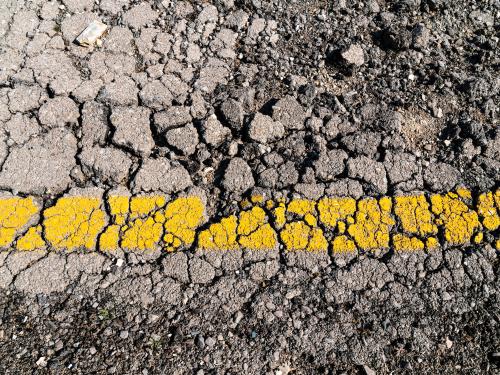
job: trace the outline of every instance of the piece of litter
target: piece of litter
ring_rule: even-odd
[[[92,21],[87,27],[76,39],[77,43],[82,46],[92,46],[102,35],[107,29],[107,25],[106,25],[100,21]]]

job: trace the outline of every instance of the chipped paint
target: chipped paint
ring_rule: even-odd
[[[45,230],[45,237],[52,246],[57,249],[71,249],[84,248],[90,250],[95,249],[97,236],[102,230],[106,223],[106,217],[105,213],[101,208],[101,199],[94,197],[63,197],[58,200],[56,204],[45,211],[43,223]]]
[[[184,247],[188,247],[192,245],[195,240],[196,234],[196,230],[205,220],[204,214],[205,208],[203,203],[199,197],[189,197],[179,198],[168,204],[165,213],[165,235],[163,239],[166,245],[167,250],[172,251]]]
[[[482,220],[482,223],[485,228],[490,231],[494,231],[500,227],[500,216],[499,212],[500,208],[500,191],[497,191],[495,195],[491,192],[484,193],[479,195],[478,200],[478,206],[477,211]]]
[[[42,236],[42,225],[38,225],[34,227],[30,227],[26,233],[17,241],[16,246],[16,250],[27,251],[31,251],[39,249],[43,249],[47,246]]]
[[[469,244],[483,245],[487,242],[498,247],[498,229],[500,225],[500,192],[486,192],[475,196],[468,190],[461,188],[454,192],[427,196],[423,194],[389,197],[360,199],[327,197],[317,201],[304,199],[265,201],[263,196],[251,196],[241,207],[247,207],[229,216],[214,220],[207,217],[205,203],[197,196],[180,197],[172,200],[163,195],[140,195],[136,196],[114,195],[104,198],[89,196],[64,196],[45,209],[39,222],[40,209],[34,198],[8,197],[0,198],[0,246],[25,251],[47,248],[72,250],[79,249],[109,251],[120,249],[135,251],[157,250],[168,251],[180,251],[192,248],[207,250],[234,250],[238,249],[267,250],[282,248],[286,251],[330,251],[334,254],[388,248],[398,251],[430,251],[442,246],[453,246]]]
[[[237,236],[236,232],[238,224],[237,216],[233,215],[223,219],[218,223],[210,225],[209,229],[202,231],[199,235],[198,246],[199,244],[200,249],[209,250],[213,250],[217,249],[222,250],[234,250],[239,247],[236,240]]]
[[[442,195],[435,195],[431,196],[432,210],[438,217],[436,224],[444,226],[444,233],[447,243],[454,245],[463,245],[469,243],[473,235],[481,227],[477,212],[473,211],[464,201],[461,195],[450,193]]]
[[[27,198],[9,197],[7,198],[0,198],[0,248],[4,248],[10,246],[14,241],[16,234],[18,234],[39,211],[39,208],[32,197]]]
[[[353,238],[358,247],[364,250],[376,249],[389,247],[390,235],[391,226],[396,223],[391,215],[391,209],[392,203],[390,198],[385,197],[378,200],[372,198],[360,200],[358,206],[355,217],[355,223],[349,225],[348,230],[349,235]]]
[[[326,251],[328,247],[328,244],[321,229],[312,227],[301,221],[286,224],[280,234],[283,242],[287,250],[296,250],[319,251]]]
[[[240,237],[238,241],[243,248],[254,250],[268,250],[276,248],[277,244],[276,234],[270,225],[266,222],[267,220],[265,211],[259,207],[253,207],[252,209],[241,213],[237,232]]]

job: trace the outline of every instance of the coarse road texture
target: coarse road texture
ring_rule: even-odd
[[[0,374],[367,374],[500,374],[500,74],[500,2],[496,0],[28,0],[1,0],[0,5]],[[95,20],[108,26],[96,44],[80,46],[74,40]]]

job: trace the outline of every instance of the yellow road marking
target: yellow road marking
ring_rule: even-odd
[[[47,209],[44,213],[43,225],[45,229],[45,237],[52,246],[57,249],[70,249],[85,248],[90,250],[95,248],[97,236],[104,229],[106,222],[106,217],[105,213],[101,208],[101,199],[94,197],[64,197],[59,199],[55,205]]]
[[[10,197],[6,198],[0,198],[0,248],[10,247],[15,238],[16,233],[28,224],[29,220],[39,213],[39,208],[33,198],[27,198]]]
[[[128,196],[124,195],[110,196],[105,199],[89,196],[64,196],[43,211],[36,198],[0,197],[0,249],[14,248],[25,251],[47,248],[61,250],[79,249],[109,251],[120,249],[141,251],[152,250],[177,251],[194,247],[205,250],[234,250],[238,249],[269,250],[281,247],[286,251],[330,251],[337,253],[374,250],[392,247],[395,251],[429,251],[441,246],[457,246],[489,243],[500,249],[500,191],[483,193],[474,198],[472,193],[464,188],[453,192],[427,196],[423,194],[391,197],[355,199],[351,198],[323,198],[317,201],[303,199],[267,201],[261,196],[251,197],[240,204],[241,211],[227,217],[209,220],[204,202],[197,196],[182,197],[169,201],[162,195]]]

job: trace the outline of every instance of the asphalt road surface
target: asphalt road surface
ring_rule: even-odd
[[[496,0],[299,0],[2,0],[0,12],[0,374],[292,374],[498,374],[500,370],[500,73],[500,2]]]

